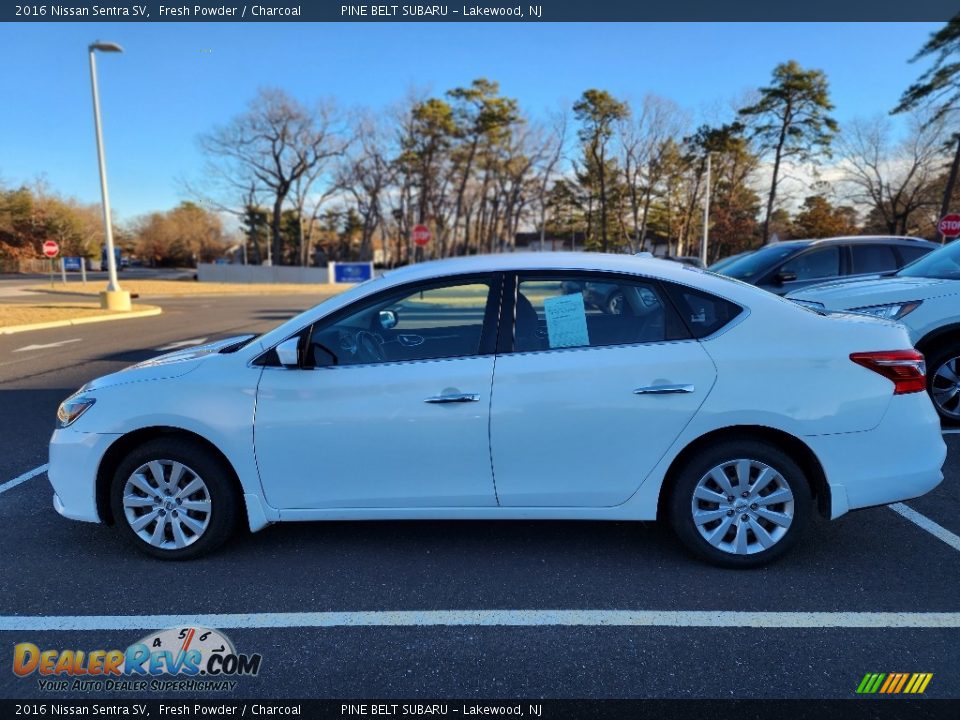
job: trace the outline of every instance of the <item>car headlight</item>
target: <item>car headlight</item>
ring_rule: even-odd
[[[922,301],[910,301],[906,302],[896,303],[891,304],[851,308],[849,311],[890,320],[899,320],[915,310],[922,304]]]
[[[58,427],[62,429],[67,427],[73,423],[91,407],[96,403],[95,397],[83,396],[78,394],[68,398],[61,403],[57,411]]]

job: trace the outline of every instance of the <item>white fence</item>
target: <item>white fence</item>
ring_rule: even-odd
[[[299,283],[304,284],[328,282],[328,272],[326,268],[224,264],[199,263],[197,267],[198,281],[204,282],[247,283]]]

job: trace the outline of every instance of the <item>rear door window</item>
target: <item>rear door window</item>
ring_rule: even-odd
[[[851,244],[852,260],[852,274],[869,274],[887,272],[898,269],[898,262],[892,247],[888,245],[874,244]]]
[[[789,273],[795,275],[798,281],[810,280],[838,276],[840,272],[840,249],[837,245],[806,252],[788,261],[781,266],[779,272],[785,274]]]
[[[689,334],[657,282],[614,275],[586,274],[565,275],[522,275],[519,280],[515,314],[514,350],[518,352],[659,342],[689,338]]]

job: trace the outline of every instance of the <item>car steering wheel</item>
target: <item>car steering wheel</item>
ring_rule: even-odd
[[[387,358],[385,354],[380,340],[372,333],[368,331],[362,330],[357,332],[356,337],[357,354],[366,362],[386,362]]]

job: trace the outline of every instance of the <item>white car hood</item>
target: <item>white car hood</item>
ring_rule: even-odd
[[[130,383],[173,378],[182,376],[194,370],[208,358],[217,354],[220,349],[249,338],[250,334],[225,339],[205,345],[171,352],[131,366],[117,372],[94,379],[85,385],[80,391],[95,390]]]
[[[828,310],[863,307],[930,298],[947,289],[942,286],[955,281],[932,278],[889,277],[877,279],[861,280],[851,282],[821,285],[796,291],[788,294],[787,298],[821,303]]]

